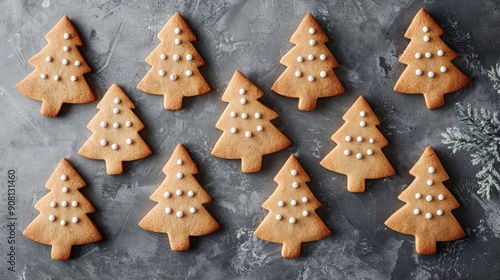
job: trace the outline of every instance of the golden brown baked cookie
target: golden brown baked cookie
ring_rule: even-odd
[[[346,91],[332,70],[340,66],[337,61],[325,44],[329,40],[319,24],[309,12],[302,21],[290,40],[291,43],[296,45],[281,58],[280,63],[287,67],[274,84],[271,89],[275,92],[281,95],[294,98],[299,98],[299,102],[298,106],[300,110],[310,111],[315,109],[317,98],[335,96]]]
[[[47,34],[45,37],[48,42],[47,46],[29,60],[29,64],[33,65],[36,69],[16,85],[16,89],[25,95],[33,99],[42,101],[41,114],[50,117],[57,117],[63,103],[76,103],[80,104],[93,102],[95,97],[91,89],[84,78],[84,74],[92,71],[77,48],[83,44],[77,31],[67,16],[64,16]]]
[[[58,165],[46,184],[46,188],[51,191],[39,200],[34,207],[41,212],[28,226],[23,232],[23,235],[30,239],[43,244],[52,245],[51,258],[57,260],[68,260],[70,256],[72,246],[96,242],[102,240],[102,236],[96,226],[86,214],[95,212],[95,209],[91,202],[78,190],[86,185],[85,181],[81,178],[77,171],[71,165],[68,160],[63,158]]]
[[[470,83],[470,79],[457,68],[453,65],[452,60],[458,57],[458,54],[453,51],[442,41],[440,37],[444,32],[425,9],[421,9],[414,18],[406,32],[405,37],[412,40],[399,59],[400,63],[408,65],[394,86],[394,91],[407,94],[423,94],[428,109],[436,109],[444,106],[444,94],[450,93],[466,87]]]
[[[460,206],[458,202],[442,182],[448,180],[449,178],[434,150],[429,145],[420,158],[410,171],[410,174],[417,178],[397,197],[406,204],[387,219],[385,223],[388,227],[398,232],[406,234],[414,235],[416,240],[415,245],[417,254],[436,254],[436,242],[441,241],[451,241],[459,239],[466,235],[460,225],[450,211]]]

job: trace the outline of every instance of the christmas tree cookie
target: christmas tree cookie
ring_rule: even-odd
[[[149,156],[152,152],[138,132],[144,128],[144,125],[138,117],[131,111],[136,107],[118,85],[113,84],[96,107],[100,110],[87,126],[93,133],[80,149],[77,153],[90,159],[101,159],[106,161],[107,174],[112,175],[123,174],[123,161],[131,161],[141,159]]]
[[[449,178],[440,161],[431,146],[428,146],[420,158],[410,171],[410,174],[417,178],[397,197],[406,204],[387,219],[385,223],[388,227],[398,232],[415,236],[416,253],[421,254],[436,254],[436,242],[441,241],[451,241],[459,239],[465,236],[465,233],[453,215],[451,211],[459,207],[459,203],[443,184],[442,182],[448,180]]]
[[[229,103],[216,125],[216,128],[224,131],[212,151],[212,155],[222,158],[229,159],[242,159],[242,171],[247,173],[260,171],[262,163],[262,157],[263,155],[283,150],[291,144],[287,137],[270,122],[279,116],[276,112],[265,106],[257,100],[265,94],[239,71],[236,71],[222,97],[222,100]]]
[[[158,37],[161,42],[150,54],[145,61],[153,67],[149,71],[136,87],[140,90],[151,94],[160,95],[164,95],[164,108],[168,110],[181,110],[183,97],[195,96],[204,94],[210,92],[210,87],[198,69],[205,64],[204,61],[192,44],[196,39],[188,24],[179,13],[175,13],[160,31]]]
[[[76,104],[89,103],[94,101],[95,97],[91,89],[84,78],[84,74],[91,71],[77,47],[82,46],[82,42],[77,31],[67,16],[64,16],[47,34],[45,37],[49,44],[30,59],[29,64],[37,68],[16,85],[16,89],[25,95],[36,100],[42,101],[41,114],[50,117],[57,117],[63,103],[72,103]]]
[[[320,202],[315,197],[307,185],[310,180],[309,176],[302,167],[295,156],[291,155],[274,179],[278,183],[278,187],[273,193],[264,203],[262,207],[270,212],[264,219],[254,233],[256,237],[268,241],[283,244],[281,255],[285,258],[296,258],[300,256],[302,242],[307,242],[316,241],[324,238],[332,233],[317,214],[315,210],[321,206]]]
[[[459,56],[442,41],[440,37],[444,32],[425,9],[421,9],[417,14],[411,23],[404,36],[411,40],[408,46],[399,59],[399,61],[407,66],[396,83],[394,91],[407,94],[423,94],[428,109],[435,109],[444,106],[444,94],[453,92],[465,87],[470,83],[470,79],[463,74],[458,68],[453,65],[451,61]]]
[[[347,175],[347,188],[349,192],[365,192],[365,179],[373,179],[387,177],[395,174],[395,171],[383,153],[382,148],[388,145],[388,141],[377,128],[380,122],[363,96],[360,96],[348,111],[344,114],[343,119],[346,123],[336,132],[332,135],[331,139],[338,144],[320,163],[326,169]]]
[[[166,178],[156,191],[149,198],[159,203],[140,221],[139,226],[146,230],[168,234],[171,249],[175,251],[185,251],[190,249],[190,243],[189,236],[196,236],[207,235],[217,230],[221,227],[204,207],[203,204],[213,201],[209,195],[197,181],[194,175],[198,173],[198,169],[185,148],[179,143],[175,150],[163,169]]]
[[[67,260],[69,259],[72,246],[86,244],[102,240],[102,236],[96,226],[86,214],[95,212],[95,209],[89,200],[78,190],[86,185],[85,181],[81,178],[77,171],[73,168],[69,161],[63,158],[47,182],[46,187],[50,192],[39,200],[34,207],[41,212],[23,232],[23,235],[30,239],[43,244],[52,245],[51,258],[57,260]]]
[[[337,61],[325,44],[329,40],[319,24],[309,12],[302,21],[290,40],[291,43],[297,45],[287,52],[279,62],[288,67],[276,81],[272,87],[273,91],[281,95],[294,98],[299,98],[299,102],[298,106],[300,110],[310,111],[315,109],[317,98],[335,96],[346,91],[332,70],[340,66]]]

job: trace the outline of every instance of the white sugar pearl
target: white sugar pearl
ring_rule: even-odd
[[[176,215],[178,218],[182,218],[184,214],[183,213],[182,211],[178,211],[177,210]]]
[[[182,179],[184,177],[183,173],[180,172],[176,174],[176,176],[178,179]]]
[[[107,126],[107,122],[106,121],[102,121],[100,124],[101,127],[103,128]]]
[[[176,27],[174,30],[175,35],[176,34],[180,34],[180,30],[181,32],[180,28]]]
[[[415,196],[416,199],[419,199],[423,196],[419,193],[416,193]]]
[[[133,142],[133,140],[129,138],[127,138],[125,142],[127,143],[125,144],[131,145]]]
[[[298,71],[295,72],[295,76],[298,77],[300,77],[302,75],[301,71],[296,70]]]
[[[423,73],[421,69],[416,69],[415,73],[417,76],[421,76]]]
[[[70,46],[64,46],[63,49],[63,51],[68,52],[70,48],[68,47]]]
[[[74,207],[76,207],[80,204],[76,201],[72,201],[71,205]]]
[[[194,214],[195,212],[196,214],[196,208],[192,207],[190,209],[190,213]]]
[[[62,62],[63,65],[68,65],[69,62],[68,59],[63,59]]]
[[[63,36],[64,39],[68,40],[70,38],[70,34],[68,33],[64,33]]]
[[[292,224],[296,223],[296,219],[293,217],[292,216],[289,220],[289,223]]]
[[[362,142],[363,141],[363,137],[361,136],[359,136],[356,138],[357,142]]]
[[[234,127],[233,126],[230,130],[230,132],[234,134],[235,133],[237,132],[237,129]]]
[[[431,195],[427,195],[426,197],[426,201],[431,202],[433,199]]]
[[[357,153],[356,156],[357,159],[362,159],[362,157],[363,157],[361,153]]]
[[[423,26],[422,29],[423,32],[428,32],[429,30],[428,26]]]
[[[362,127],[365,127],[366,126],[366,122],[364,121],[362,121],[358,124]]]
[[[295,200],[291,200],[290,204],[293,206],[296,206],[297,205],[297,201]]]
[[[433,167],[429,167],[428,169],[428,173],[433,174],[435,172],[435,168]]]
[[[176,164],[180,166],[181,165],[183,164],[183,160],[182,159],[178,159],[176,162]]]
[[[413,213],[416,215],[420,214],[420,210],[419,209],[415,209],[414,208]]]
[[[114,104],[118,104],[121,103],[121,99],[120,98],[116,98],[113,100]]]
[[[61,220],[60,224],[61,226],[65,226],[67,223],[65,220]]]
[[[167,191],[162,195],[166,198],[169,198],[171,195],[171,193]]]
[[[443,215],[443,211],[439,209],[439,211],[438,209],[436,213],[438,216],[442,216]]]
[[[64,193],[67,193],[69,191],[68,187],[64,187],[60,190]]]
[[[293,188],[298,188],[299,187],[299,183],[297,182],[293,182],[292,185]]]
[[[52,61],[52,57],[48,56],[44,59],[48,62],[51,62]]]
[[[313,82],[315,80],[314,76],[310,75],[309,77],[308,75],[308,81]]]
[[[114,115],[115,114],[121,113],[120,112],[119,108],[114,108],[113,111]]]
[[[170,80],[175,81],[177,79],[177,75],[175,74],[171,74],[170,76]]]
[[[304,197],[301,199],[303,203],[307,203],[308,202],[308,198],[306,197]]]
[[[76,217],[73,217],[72,220],[73,223],[78,223],[79,221],[80,220]]]
[[[192,191],[188,191],[188,195],[189,197],[193,197],[194,196],[194,192]]]
[[[257,131],[262,132],[263,130],[263,126],[257,126],[256,129]]]
[[[280,221],[282,219],[282,215],[278,214],[275,216],[276,220]]]
[[[118,145],[116,144],[112,144],[111,148],[114,150],[117,150],[118,149]]]
[[[312,46],[316,45],[316,41],[312,39],[309,41],[310,46],[311,45]]]
[[[311,27],[310,29],[309,27],[309,33],[312,34],[313,34],[317,31],[315,29]]]
[[[433,180],[427,180],[427,182],[426,182],[428,186],[432,186],[434,184]]]
[[[300,63],[304,61],[302,60],[304,60],[302,56],[298,56],[297,58],[297,62],[299,62]]]
[[[75,82],[77,79],[78,78],[74,75],[73,74],[70,78],[71,81]]]
[[[443,199],[444,201],[444,195],[443,194],[439,194],[438,196],[438,200],[442,201]]]
[[[250,138],[252,135],[253,134],[249,131],[246,131],[245,133],[245,137]]]
[[[57,81],[61,78],[57,75],[56,75],[52,78],[56,81]]]
[[[350,150],[346,149],[345,151],[344,149],[344,154],[345,156],[349,156],[350,154]]]
[[[309,54],[307,58],[308,58],[308,60],[312,61],[314,59],[314,55],[310,54]]]
[[[346,142],[350,142],[352,139],[352,137],[350,136],[345,136],[345,140]]]
[[[170,207],[166,207],[165,209],[165,213],[168,214],[170,214],[172,211]]]
[[[66,207],[67,207],[68,204],[67,201],[62,201],[61,204],[61,206]]]
[[[165,54],[162,53],[160,56],[161,61],[162,60],[166,60],[166,58],[167,58]]]
[[[248,114],[246,113],[242,113],[241,116],[242,119],[247,119],[248,118]]]
[[[366,116],[366,112],[364,111],[360,111],[360,114],[358,114],[362,117],[365,117]]]
[[[48,220],[52,222],[55,221],[55,216],[54,215],[50,215],[48,219],[50,219]]]
[[[260,119],[261,118],[261,114],[259,113],[255,113],[254,116],[256,119]]]
[[[241,95],[244,95],[246,92],[247,91],[243,88],[242,87],[239,91],[240,96]]]
[[[302,214],[305,218],[306,217],[309,215],[309,212],[307,211],[303,211]]]
[[[180,45],[181,41],[179,38],[176,38],[174,41],[174,42],[176,45]]]
[[[426,217],[425,215],[426,219],[431,219],[432,218],[432,214],[430,213],[426,213]]]
[[[422,55],[420,54],[422,53],[419,52],[415,53],[415,57],[416,59],[420,59]]]
[[[50,203],[50,207],[55,208],[57,205],[57,203],[53,201]]]
[[[105,139],[101,139],[103,140],[100,140],[100,145],[102,146],[106,146],[107,145],[107,141]]]
[[[190,54],[187,54],[186,56],[186,60],[191,61],[193,58],[194,57]]]
[[[371,155],[369,156],[373,155],[373,150],[371,149],[369,149],[366,151],[367,155]]]
[[[429,52],[426,52],[425,55],[426,58],[431,58],[432,56],[433,55]]]
[[[181,196],[183,193],[183,191],[179,189],[177,191],[176,189],[176,194],[177,196]]]
[[[320,60],[324,60],[322,61],[326,60],[326,55],[325,54],[321,54],[320,56]]]
[[[245,98],[241,98],[243,99],[240,99],[240,103],[243,104],[243,105],[247,103],[247,100]]]
[[[233,118],[237,116],[236,112],[232,111],[231,113],[230,111],[230,117],[232,117]]]
[[[61,180],[62,181],[66,181],[68,179],[67,175],[63,174],[63,176],[62,174],[60,178]]]
[[[180,60],[180,56],[178,54],[174,54],[172,58],[173,58],[174,61],[179,61]]]
[[[74,63],[75,67],[76,65],[77,67],[81,65],[81,62],[79,61],[75,61]]]
[[[368,140],[370,141],[368,142],[373,144],[374,143],[374,139],[372,138],[371,138]]]
[[[445,73],[447,70],[448,69],[444,66],[441,66],[440,68],[440,72]]]
[[[442,56],[444,55],[444,51],[442,50],[438,50],[437,53],[437,55],[441,57]]]
[[[158,74],[160,75],[158,76],[162,76],[162,77],[166,75],[166,74],[165,70],[159,70]]]
[[[426,36],[423,37],[423,41],[428,42],[429,42],[430,38],[430,37],[426,35]]]
[[[119,128],[120,126],[121,125],[117,122],[113,123],[113,125],[114,128]]]
[[[46,79],[47,78],[47,74],[43,73],[40,75],[41,79]]]
[[[328,74],[324,71],[321,71],[320,73],[320,77],[325,78],[327,75]]]
[[[279,207],[283,207],[284,205],[284,201],[280,200],[280,202],[279,200],[277,204]]]
[[[130,121],[126,121],[128,122],[125,122],[125,126],[127,127],[131,127],[132,123]]]
[[[290,173],[292,176],[296,176],[298,174],[297,170],[293,169],[292,169]]]

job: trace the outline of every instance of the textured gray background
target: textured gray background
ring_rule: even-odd
[[[314,1],[102,1],[0,0],[0,206],[0,279],[97,279],[177,279],[459,279],[498,279],[500,243],[500,200],[485,202],[476,196],[475,171],[467,153],[452,154],[441,142],[445,128],[459,125],[455,116],[454,103],[461,102],[498,111],[499,99],[484,71],[500,60],[500,9],[498,0],[472,1],[468,0]],[[64,106],[59,118],[51,119],[39,115],[40,103],[23,96],[12,87],[34,69],[26,61],[46,45],[44,35],[65,13],[71,18],[85,44],[80,50],[94,71],[86,77],[99,100],[112,83],[118,83],[136,104],[135,112],[147,126],[141,134],[154,152],[151,157],[125,164],[125,175],[106,176],[104,162],[83,158],[76,153],[91,133],[85,126],[97,112],[96,104]],[[467,235],[463,240],[439,244],[436,256],[420,256],[415,253],[414,237],[397,233],[385,227],[383,221],[404,204],[396,198],[413,179],[408,172],[428,144],[434,146],[451,179],[445,183],[462,205],[454,213]],[[223,227],[211,235],[192,239],[192,249],[188,252],[171,252],[166,235],[146,232],[136,224],[156,203],[147,199],[165,177],[161,170],[178,142],[185,144],[201,171],[197,178],[214,199],[207,207]],[[288,149],[265,157],[262,171],[256,174],[241,174],[239,160],[221,160],[209,154],[221,133],[214,126],[226,105],[220,98],[232,75],[238,68],[267,94],[260,101],[282,115],[274,123],[294,142]],[[81,191],[96,205],[97,212],[91,216],[105,237],[102,242],[74,247],[71,261],[59,262],[50,260],[50,247],[24,238],[20,232],[39,214],[32,205],[49,191],[43,186],[61,158],[67,156],[89,185]],[[453,62],[472,79],[472,86],[446,97],[446,107],[431,112],[425,108],[423,97],[398,94],[391,89],[404,67],[397,59],[409,42],[402,35],[420,7],[425,7],[445,31],[444,41],[461,56]],[[317,242],[303,244],[302,258],[291,260],[280,257],[281,246],[254,238],[253,231],[267,213],[260,205],[278,186],[272,179],[291,153],[295,153],[313,181],[308,185],[323,205],[317,212],[334,234]],[[194,45],[207,63],[201,70],[213,90],[207,95],[185,99],[183,111],[175,112],[162,109],[163,98],[139,92],[135,87],[150,67],[143,60],[158,44],[157,33],[175,11],[182,13],[199,39]],[[313,112],[298,112],[296,100],[273,94],[269,88],[285,68],[279,64],[280,57],[292,48],[289,38],[307,12],[312,12],[331,40],[327,45],[341,65],[335,72],[348,91],[337,97],[321,99]],[[383,150],[398,174],[385,179],[368,181],[366,193],[354,194],[346,192],[346,177],[324,169],[317,163],[336,145],[329,138],[343,123],[341,117],[360,94],[365,96],[382,123],[379,127],[391,143]],[[6,271],[6,193],[7,169],[17,170],[17,273]]]

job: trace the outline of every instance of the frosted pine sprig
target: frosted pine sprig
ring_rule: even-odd
[[[488,75],[489,77],[494,83],[493,87],[500,95],[500,65],[498,62],[495,66],[491,66],[493,67],[488,71]]]

